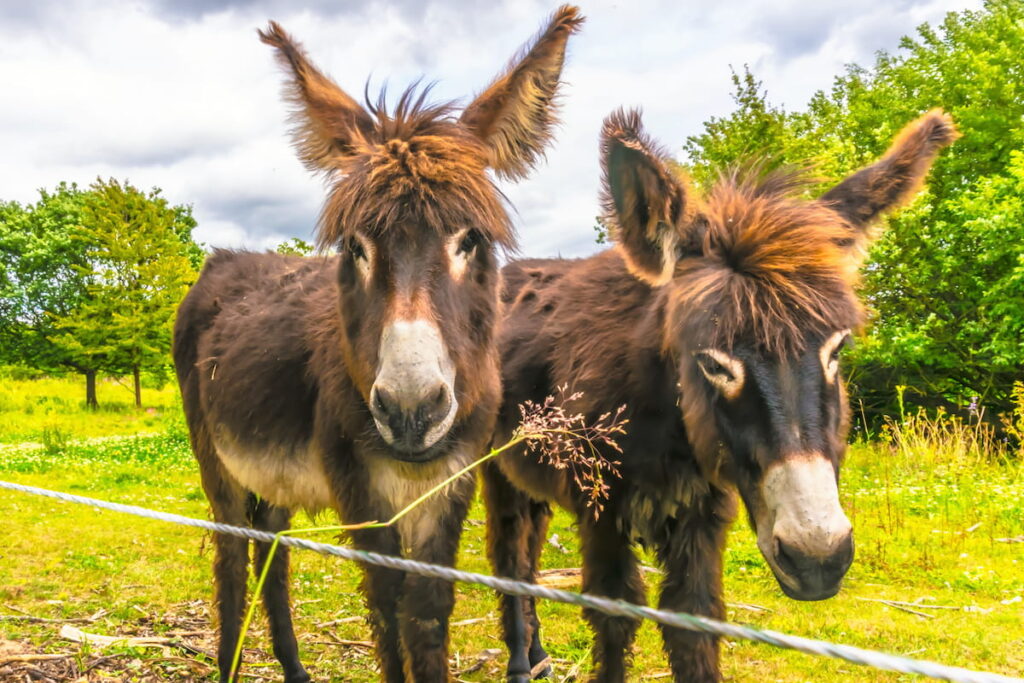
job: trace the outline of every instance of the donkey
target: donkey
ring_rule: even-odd
[[[491,437],[501,396],[495,329],[499,304],[498,250],[514,248],[515,238],[503,197],[487,171],[515,180],[526,175],[551,139],[567,39],[583,22],[576,7],[562,6],[528,48],[456,118],[452,105],[427,105],[425,92],[406,91],[389,114],[383,97],[363,107],[309,62],[301,47],[274,21],[259,37],[273,47],[290,77],[288,96],[295,108],[294,142],[303,163],[331,181],[318,226],[317,245],[338,248],[338,255],[309,259],[219,250],[210,255],[199,279],[180,306],[174,333],[174,357],[192,444],[216,521],[274,532],[288,528],[293,509],[334,509],[346,523],[384,520],[475,459]],[[379,568],[366,568],[363,582],[382,678],[388,682],[448,680],[448,622],[454,599],[452,584]],[[476,479],[470,473],[390,528],[352,531],[351,539],[358,548],[451,566]],[[215,573],[220,625],[218,661],[222,681],[228,680],[244,607],[248,556],[246,540],[217,535]],[[289,608],[287,552],[279,551],[272,561],[263,595],[275,652],[289,683],[310,680],[300,661]],[[261,567],[267,560],[268,544],[256,544],[255,560]]]
[[[620,463],[621,479],[612,479],[603,511],[596,517],[573,480],[573,471],[554,467],[525,449],[509,452],[485,472],[489,555],[496,574],[530,581],[534,576],[553,502],[575,515],[581,536],[584,592],[643,603],[644,587],[632,543],[654,547],[664,571],[659,607],[723,619],[722,560],[726,532],[736,513],[735,489],[743,499],[761,551],[786,596],[801,600],[821,600],[835,595],[855,553],[851,525],[840,506],[837,484],[848,430],[848,407],[839,368],[840,353],[863,318],[854,287],[872,221],[914,195],[938,152],[957,136],[950,118],[936,109],[907,126],[881,160],[852,175],[814,201],[799,198],[809,188],[798,172],[728,171],[702,198],[644,132],[638,112],[617,112],[606,119],[602,132],[603,204],[617,246],[586,259],[517,261],[505,266],[502,298],[506,307],[500,331],[504,399],[495,438],[500,442],[515,428],[520,403],[541,400],[559,386],[581,394],[571,409],[593,418],[624,405],[629,434],[618,440],[623,451],[604,454]],[[529,599],[501,596],[509,680],[527,681],[531,667],[544,658],[535,607]],[[675,681],[720,681],[718,642],[712,637],[667,627],[661,631]],[[595,632],[594,680],[623,681],[637,622],[589,611],[585,615]]]

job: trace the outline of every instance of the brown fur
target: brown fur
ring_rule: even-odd
[[[490,150],[489,164],[502,176],[513,179],[523,177],[542,154],[546,145],[550,142],[557,119],[557,96],[568,36],[578,31],[583,21],[576,6],[562,5],[554,14],[549,24],[533,42],[532,47],[525,49],[511,61],[505,73],[495,80],[462,115],[461,122],[488,142]],[[510,98],[520,103],[515,107],[501,106]]]
[[[822,196],[822,201],[853,223],[863,229],[887,209],[905,203],[920,190],[927,171],[940,151],[960,137],[951,117],[940,109],[933,109],[905,127],[893,142],[884,156],[876,163],[856,173]]]
[[[530,540],[546,525],[549,502],[575,513],[582,541],[584,591],[641,603],[645,594],[632,544],[636,540],[654,548],[664,569],[660,606],[720,618],[724,616],[721,581],[722,552],[738,489],[754,522],[763,504],[760,477],[782,459],[810,451],[826,458],[838,473],[850,421],[841,380],[825,379],[818,348],[840,330],[857,327],[863,315],[854,290],[867,226],[855,217],[874,216],[908,198],[944,141],[954,137],[947,117],[933,111],[909,126],[885,159],[850,178],[819,202],[800,198],[807,182],[796,172],[725,171],[707,195],[700,198],[658,147],[644,135],[638,114],[618,112],[607,119],[603,132],[604,202],[616,247],[582,260],[521,260],[505,266],[502,299],[506,305],[500,333],[504,400],[494,441],[501,442],[516,428],[519,403],[540,400],[564,386],[583,395],[568,408],[594,419],[625,404],[629,433],[619,441],[623,452],[605,455],[621,462],[621,478],[608,480],[608,500],[597,521],[568,474],[524,450],[510,452],[485,473],[490,556],[497,574],[532,579],[539,551]],[[717,640],[707,636],[664,628],[663,635],[675,681],[720,681]],[[502,606],[510,676],[520,681],[541,653],[535,608],[529,600],[503,597]],[[594,680],[623,681],[636,623],[585,611],[595,633]],[[731,396],[720,395],[704,375],[696,357],[704,349],[722,350],[741,360],[752,379]]]
[[[320,248],[338,248],[338,255],[308,259],[219,250],[210,255],[199,279],[181,305],[175,327],[174,357],[192,442],[215,520],[276,531],[287,529],[293,508],[333,508],[347,524],[385,519],[478,456],[491,435],[501,394],[495,331],[499,303],[497,250],[514,247],[515,239],[502,195],[486,172],[490,166],[509,175],[523,175],[548,141],[566,41],[581,21],[574,7],[561,9],[532,50],[467,109],[495,117],[482,130],[478,114],[471,125],[456,118],[451,104],[432,105],[409,89],[389,112],[383,100],[364,108],[310,63],[301,47],[275,22],[261,35],[290,75],[287,96],[294,108],[294,142],[300,158],[312,170],[324,173],[331,183],[316,235]],[[363,585],[383,680],[392,682],[448,680],[448,621],[455,597],[451,583],[368,567]],[[397,448],[378,428],[370,395],[379,373],[383,330],[393,320],[422,322],[454,372],[444,395],[459,404],[440,424],[446,431],[421,450]],[[464,476],[391,528],[354,531],[351,539],[359,549],[453,565],[464,518],[473,495],[474,477]],[[218,536],[215,570],[220,627],[218,660],[222,682],[227,680],[243,611],[248,560],[246,542]],[[287,553],[279,553],[270,568],[264,597],[275,651],[288,683],[308,682],[293,632],[287,590]],[[257,558],[266,559],[267,544],[257,544]],[[510,126],[507,121],[527,121],[532,125]]]

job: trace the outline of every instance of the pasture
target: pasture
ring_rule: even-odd
[[[1019,460],[999,456],[970,426],[909,418],[874,441],[854,444],[843,472],[842,500],[855,528],[857,556],[840,595],[826,602],[800,603],[784,598],[760,555],[744,518],[736,521],[726,554],[725,591],[731,621],[973,668],[1020,675],[1024,670],[1024,472]],[[24,680],[30,668],[60,680],[118,681],[215,680],[215,665],[204,654],[216,651],[210,604],[212,589],[210,538],[198,531],[10,492],[0,492],[0,680]],[[204,518],[209,514],[180,416],[175,386],[146,392],[150,411],[134,412],[130,393],[115,384],[101,384],[101,413],[84,410],[75,380],[5,380],[0,391],[0,444],[0,463],[0,479]],[[297,630],[305,663],[316,680],[377,681],[355,565],[301,551],[293,552],[292,586]],[[494,596],[487,588],[459,585],[453,617],[451,667],[459,680],[484,681],[501,678],[505,665]],[[732,681],[910,680],[900,676],[746,643],[728,643],[723,649],[723,672]],[[583,680],[588,669],[590,633],[576,608],[541,602],[544,641],[555,662],[555,680]],[[557,512],[542,561],[544,570],[579,568],[578,544],[568,516]],[[246,642],[246,681],[280,679],[260,610]],[[117,637],[158,636],[177,638],[185,647],[140,647],[126,642],[103,649],[76,644],[61,637],[62,620],[82,620],[69,624],[91,633]],[[636,680],[664,679],[668,671],[655,626],[643,624],[634,653]],[[487,574],[482,504],[474,503],[462,540],[458,567]],[[63,659],[10,661],[11,654],[67,654]],[[649,601],[656,601],[657,573],[648,571]],[[906,612],[881,600],[919,604]],[[575,589],[573,571],[558,578]],[[312,526],[314,521],[300,515],[295,526]]]

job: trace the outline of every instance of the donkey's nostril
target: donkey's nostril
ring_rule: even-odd
[[[438,420],[443,419],[448,413],[451,407],[451,394],[449,389],[446,384],[441,384],[438,389],[434,394],[430,411],[431,416]]]
[[[400,413],[400,408],[396,399],[384,386],[375,386],[372,391],[371,404],[374,410],[380,413],[380,418],[387,419],[396,416]]]
[[[775,547],[775,556],[776,562],[782,572],[791,577],[797,577],[801,572],[800,559],[802,554],[796,553],[779,538],[775,537],[774,541]]]

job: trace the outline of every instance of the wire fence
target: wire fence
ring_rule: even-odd
[[[603,597],[560,590],[525,582],[458,570],[453,568],[284,535],[278,536],[268,532],[191,518],[175,514],[13,483],[0,480],[0,488],[206,530],[264,542],[273,542],[276,538],[280,544],[367,564],[394,569],[449,581],[481,585],[506,594],[538,598],[593,609],[609,615],[637,619],[648,619],[663,625],[739,640],[746,640],[889,671],[911,674],[960,683],[1024,683],[1024,679],[971,670],[844,645],[735,624],[697,615],[661,610]]]

